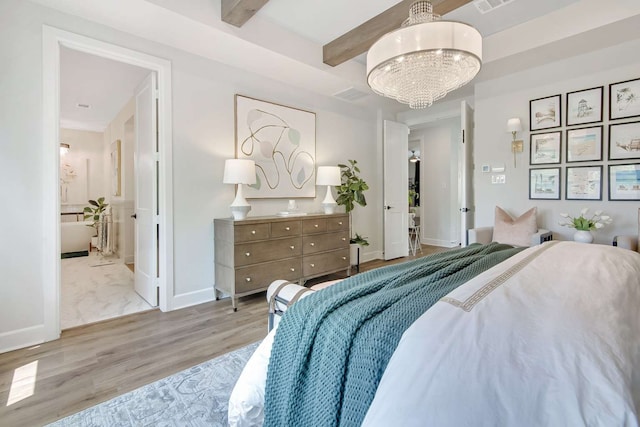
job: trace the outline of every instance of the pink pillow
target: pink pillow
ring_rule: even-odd
[[[517,218],[513,218],[500,207],[496,206],[495,211],[495,220],[492,240],[496,242],[517,246],[531,246],[531,236],[538,231],[536,215],[538,211],[536,207],[532,208]]]

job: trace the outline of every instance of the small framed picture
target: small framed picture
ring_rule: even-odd
[[[625,201],[640,201],[640,164],[621,164],[619,165],[609,165],[609,200],[612,201],[616,200]]]
[[[630,122],[632,123],[610,124],[609,127],[609,160],[629,159],[640,158],[640,122]]]
[[[561,94],[547,97],[536,99],[530,101],[530,130],[532,131],[560,127],[561,125]]]
[[[640,78],[616,83],[609,85],[609,98],[610,102],[609,115],[609,119],[612,120],[624,118],[636,117],[640,116]]]
[[[530,165],[545,164],[556,164],[561,163],[561,131],[540,134],[530,134]]]
[[[582,166],[580,167],[566,167],[566,183],[565,200],[602,200],[602,166]]]
[[[603,120],[603,86],[567,93],[566,104],[566,122],[567,126],[600,122]]]
[[[542,168],[530,169],[529,187],[530,187],[529,199],[541,199],[560,200],[560,170],[559,166],[554,168]]]
[[[597,161],[602,160],[602,138],[603,126],[596,126],[594,127],[575,129],[568,129],[566,132],[566,162]]]

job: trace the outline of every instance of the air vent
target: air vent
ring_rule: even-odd
[[[481,14],[485,14],[494,10],[499,7],[500,7],[511,2],[515,0],[474,0],[473,3]]]
[[[347,101],[354,101],[360,99],[369,95],[369,94],[356,89],[352,87],[347,89],[340,92],[334,94],[333,97],[334,96]]]

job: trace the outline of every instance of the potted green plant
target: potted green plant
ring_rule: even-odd
[[[348,160],[349,165],[342,164],[338,164],[341,170],[341,184],[337,189],[338,196],[336,202],[339,205],[345,206],[345,210],[349,215],[350,226],[352,223],[352,212],[356,205],[366,206],[366,199],[364,192],[369,189],[367,183],[359,176],[360,170],[356,160]],[[350,238],[351,248],[351,262],[354,266],[354,259],[357,259],[357,254],[360,247],[369,245],[367,239],[357,233],[354,234],[352,227],[350,227],[352,233]]]
[[[92,220],[93,223],[86,225],[95,228],[95,235],[91,239],[91,246],[97,246],[97,237],[98,225],[100,218],[101,213],[105,211],[105,210],[108,205],[105,201],[105,197],[101,197],[96,200],[90,200],[87,202],[91,205],[86,207],[83,209],[84,217],[83,215],[84,220]]]

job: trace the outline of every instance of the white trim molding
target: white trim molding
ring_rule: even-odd
[[[210,288],[186,293],[174,296],[173,301],[173,309],[178,309],[185,308],[191,306],[208,302],[215,300],[215,293],[213,285]]]
[[[39,344],[43,342],[43,337],[45,336],[44,325],[38,325],[17,330],[7,332],[0,334],[0,353],[8,352],[33,345]]]
[[[44,324],[42,341],[50,341],[60,337],[60,204],[58,187],[59,177],[59,115],[60,93],[60,46],[148,69],[157,73],[158,81],[159,153],[159,191],[160,195],[159,218],[159,226],[161,235],[159,253],[159,280],[160,294],[159,305],[162,312],[174,309],[173,235],[172,138],[171,63],[167,60],[45,25],[43,25],[43,166],[43,246],[43,274],[42,279],[44,299]]]

